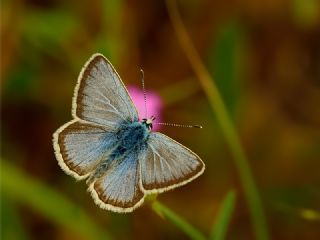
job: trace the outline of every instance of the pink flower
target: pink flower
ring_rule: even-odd
[[[138,111],[139,117],[140,120],[144,118],[149,118],[153,115],[156,119],[156,122],[161,122],[161,112],[163,107],[163,103],[160,97],[157,93],[148,90],[146,94],[147,96],[147,110],[148,116],[145,116],[145,108],[144,97],[142,89],[139,88],[135,86],[128,86],[128,91]],[[156,131],[160,129],[160,125],[154,124],[153,126],[153,130]]]

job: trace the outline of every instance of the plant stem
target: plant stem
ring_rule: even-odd
[[[169,15],[171,19],[177,37],[185,54],[197,76],[215,114],[228,144],[233,155],[234,162],[236,166],[244,191],[246,199],[248,204],[255,233],[257,239],[261,240],[265,240],[269,239],[266,220],[263,209],[262,203],[247,159],[237,134],[235,128],[227,111],[224,103],[216,86],[214,81],[202,62],[200,57],[193,45],[184,26],[178,11],[175,0],[166,0]]]
[[[166,217],[168,220],[174,224],[184,232],[192,239],[197,240],[205,240],[206,238],[204,235],[195,228],[183,219],[169,209],[159,202],[158,201],[154,201],[151,206],[154,211],[161,217]]]
[[[221,207],[220,207],[218,215],[216,220],[212,228],[212,231],[210,237],[211,240],[224,240],[228,229],[228,226],[230,222],[231,216],[235,206],[235,200],[236,196],[234,191],[232,190],[230,191],[229,191],[224,200]]]

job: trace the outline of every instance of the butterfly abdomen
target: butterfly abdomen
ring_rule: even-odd
[[[122,161],[126,156],[134,151],[140,151],[145,147],[147,139],[149,135],[149,131],[146,126],[140,122],[134,122],[132,123],[128,123],[122,124],[118,131],[115,133],[114,137],[117,138],[117,145],[108,157],[108,158],[102,161],[97,167],[95,171],[89,178],[87,182],[90,184],[93,180],[101,177],[105,174],[112,162],[117,161]]]

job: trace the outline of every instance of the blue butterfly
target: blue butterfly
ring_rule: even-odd
[[[87,179],[88,189],[97,205],[104,209],[119,212],[131,212],[142,204],[146,195],[154,193],[160,193],[183,185],[191,181],[203,173],[205,166],[201,159],[193,152],[179,143],[163,134],[151,131],[154,118],[139,120],[137,111],[127,91],[118,74],[109,61],[102,54],[94,54],[87,62],[80,73],[74,93],[72,105],[72,113],[73,119],[59,128],[53,135],[53,144],[56,157],[61,168],[68,174],[79,180]]]

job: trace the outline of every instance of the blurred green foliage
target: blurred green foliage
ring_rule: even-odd
[[[51,189],[44,184],[27,176],[14,166],[2,160],[1,188],[2,194],[5,194],[14,203],[10,203],[15,205],[17,200],[19,204],[25,204],[30,206],[52,221],[78,234],[78,236],[85,237],[89,239],[111,239],[107,232],[97,227],[92,219],[79,207],[72,203],[59,193]],[[12,218],[12,221],[18,222],[18,219],[13,219],[14,216],[10,215],[4,215],[3,221],[4,220]],[[24,238],[23,230],[18,233]],[[10,235],[12,231],[8,231],[7,234]],[[19,223],[15,226],[19,227]],[[14,231],[17,231],[16,227]]]
[[[244,31],[239,21],[231,20],[231,21],[220,26],[220,29],[216,30],[212,43],[214,43],[208,53],[208,70],[215,80],[218,88],[226,105],[227,108],[231,115],[234,115],[237,108],[237,104],[241,90],[240,86],[244,61],[242,53],[244,46]]]
[[[24,229],[23,224],[21,221],[20,215],[17,208],[16,203],[11,200],[10,198],[2,197],[1,202],[2,225],[2,229],[1,234],[2,239],[19,239],[24,240],[28,239],[28,236]],[[1,194],[5,194],[2,191]]]
[[[167,218],[167,219],[183,231],[191,238],[189,239],[199,240],[203,240],[207,238],[201,234],[203,233],[200,232],[192,226],[182,218],[180,217],[158,201],[154,201],[156,202],[153,202],[152,207],[154,210],[159,216]]]
[[[77,19],[70,12],[63,9],[59,9],[50,11],[34,10],[28,11],[22,24],[22,33],[24,40],[38,48],[42,51],[55,55],[55,51],[63,46],[66,40],[70,38],[74,32],[77,26]]]
[[[206,98],[197,79],[181,51],[163,1],[118,1],[114,0],[82,2],[77,1],[35,0],[2,1],[0,26],[1,34],[1,156],[7,161],[1,161],[1,239],[112,239],[202,239],[210,235],[214,239],[253,239],[252,227],[242,188],[229,150],[226,146]],[[239,134],[241,142],[248,156],[265,208],[272,239],[318,239],[320,235],[319,228],[319,194],[320,92],[320,47],[320,2],[315,0],[266,1],[258,2],[242,0],[235,2],[201,0],[202,1],[178,1],[179,12],[197,50],[215,81]],[[163,116],[166,122],[201,124],[205,126],[203,130],[164,128],[160,130],[183,143],[202,157],[207,167],[203,176],[186,186],[171,192],[159,195],[156,202],[152,206],[156,214],[146,205],[131,214],[121,215],[102,210],[95,206],[82,183],[76,183],[62,172],[54,158],[51,139],[54,131],[63,123],[70,119],[71,100],[77,75],[84,63],[93,52],[101,52],[111,59],[126,84],[140,85],[140,67],[145,71],[147,89],[157,90],[164,103]],[[235,189],[226,195],[226,189]],[[237,195],[236,205],[234,191]]]

